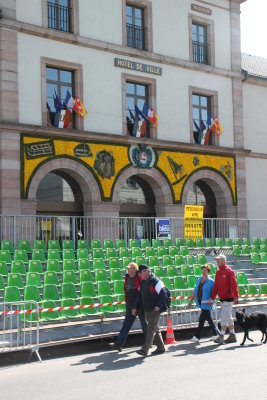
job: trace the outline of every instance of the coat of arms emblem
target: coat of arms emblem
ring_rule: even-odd
[[[112,152],[108,152],[105,150],[102,151],[97,153],[95,158],[94,167],[94,168],[101,177],[101,178],[105,179],[109,179],[113,176],[115,175],[115,161]]]
[[[152,168],[155,162],[155,154],[152,148],[144,145],[140,145],[138,146],[131,146],[130,151],[130,158],[134,166],[140,168],[146,169],[148,168]]]

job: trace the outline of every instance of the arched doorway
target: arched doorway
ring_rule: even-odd
[[[206,182],[202,180],[199,180],[194,183],[192,188],[189,191],[187,197],[187,204],[198,205],[202,205],[204,208],[204,218],[216,218],[217,216],[216,205],[216,198],[214,193],[212,189]]]

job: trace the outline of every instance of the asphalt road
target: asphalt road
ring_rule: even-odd
[[[61,399],[65,400],[88,399],[135,400],[139,399],[192,400],[248,399],[263,399],[267,397],[266,373],[267,369],[267,344],[260,344],[261,334],[252,331],[251,336],[255,341],[242,347],[239,344],[243,335],[238,333],[238,344],[218,346],[205,338],[199,346],[184,340],[168,347],[167,351],[164,355],[142,358],[135,353],[136,348],[130,348],[119,354],[107,349],[100,352],[93,352],[89,354],[65,356],[55,359],[44,360],[42,364],[37,362],[0,368],[0,399],[40,400],[47,399],[54,400]]]

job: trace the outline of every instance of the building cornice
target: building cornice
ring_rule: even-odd
[[[166,148],[176,148],[180,150],[190,151],[194,151],[198,153],[206,153],[207,151],[211,154],[232,154],[242,156],[249,154],[251,150],[214,146],[205,146],[196,144],[170,141],[164,140],[145,138],[141,139],[123,135],[119,135],[104,133],[93,132],[65,129],[57,129],[52,127],[48,127],[24,124],[18,124],[6,123],[0,122],[0,133],[5,133],[9,134],[13,133],[18,134],[22,133],[27,134],[35,134],[46,137],[50,136],[55,138],[64,136],[68,139],[88,141],[108,142],[122,144],[136,145],[140,144],[153,147]]]
[[[249,84],[262,87],[267,87],[267,77],[259,77],[251,75],[250,75],[244,71],[244,78],[243,82]]]
[[[87,48],[91,48],[96,50],[103,51],[122,56],[129,57],[175,67],[181,68],[185,68],[189,70],[210,74],[233,79],[242,79],[243,77],[242,73],[232,71],[208,65],[204,65],[195,63],[177,58],[139,50],[116,44],[88,38],[79,35],[71,34],[49,29],[39,26],[9,19],[2,19],[0,22],[0,27],[15,30],[18,32],[39,37],[46,39],[58,41]]]

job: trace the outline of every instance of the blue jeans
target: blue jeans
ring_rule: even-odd
[[[132,315],[132,309],[128,306],[126,306],[126,313],[123,325],[117,338],[116,343],[119,347],[123,347],[126,341],[129,332],[136,318],[136,317]],[[140,310],[139,311],[138,309],[137,314],[140,320],[141,325],[144,335],[146,335],[147,325],[147,324],[144,313]]]

